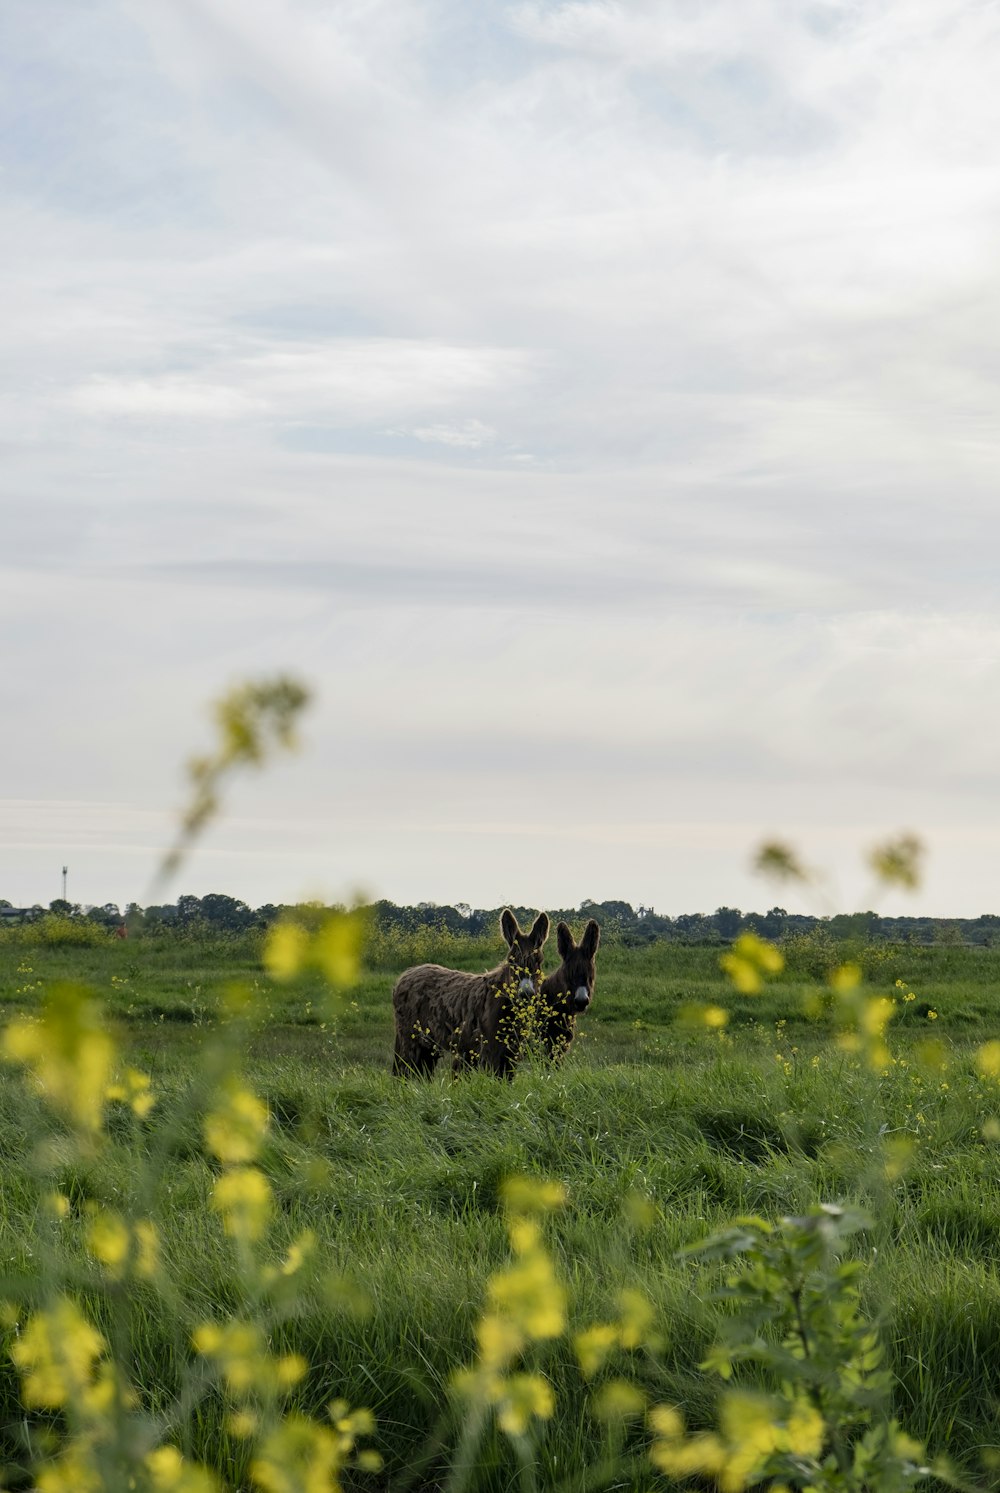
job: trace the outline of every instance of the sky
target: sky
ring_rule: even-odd
[[[146,901],[185,796],[184,762],[213,743],[209,703],[238,681],[291,673],[314,691],[298,754],[234,784],[223,811],[165,895],[222,891],[256,904],[316,896],[562,908],[615,897],[671,914],[731,906],[818,911],[809,894],[761,883],[750,867],[762,838],[781,838],[830,875],[830,907],[960,917],[1000,911],[1000,611],[996,594],[1000,532],[1000,5],[989,0],[102,0],[6,0],[0,12],[0,896],[24,906],[67,894],[79,903]],[[906,830],[927,844],[926,881],[916,895],[874,893],[863,863],[872,844]]]

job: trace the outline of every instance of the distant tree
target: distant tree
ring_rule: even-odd
[[[236,932],[244,930],[252,925],[255,917],[246,903],[225,894],[208,894],[200,900],[200,915],[203,920],[226,931]]]
[[[94,906],[89,909],[86,915],[88,920],[104,927],[110,927],[120,925],[122,921],[122,916],[116,904],[108,903],[101,906]]]
[[[268,927],[274,923],[281,917],[282,909],[280,905],[268,903],[260,906],[254,910],[253,917],[257,927]]]
[[[75,906],[65,899],[61,898],[56,898],[49,905],[49,912],[55,915],[68,917],[73,915]]]
[[[742,912],[737,908],[723,907],[717,909],[713,916],[716,929],[722,939],[727,942],[736,938],[740,930],[743,918]]]
[[[787,925],[788,915],[785,909],[780,907],[772,907],[764,916],[759,919],[757,930],[762,937],[771,940],[778,940],[785,935]]]
[[[381,899],[373,905],[372,915],[375,926],[384,930],[400,929],[405,930],[411,926],[409,911],[386,899]]]
[[[682,942],[699,943],[713,941],[718,935],[713,921],[700,914],[681,914],[673,921]]]
[[[837,914],[829,919],[829,931],[836,940],[854,939],[871,939],[878,936],[879,928],[879,919],[877,914],[870,910],[853,914]]]
[[[178,914],[176,905],[172,904],[152,905],[146,908],[143,921],[150,927],[175,925],[178,921]]]

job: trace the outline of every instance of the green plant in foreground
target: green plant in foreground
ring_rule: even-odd
[[[190,1418],[210,1394],[222,1397],[227,1437],[245,1447],[250,1479],[265,1493],[331,1493],[344,1466],[375,1469],[381,1460],[356,1444],[375,1427],[371,1413],[332,1399],[324,1422],[288,1408],[288,1399],[310,1368],[302,1355],[278,1351],[273,1342],[301,1300],[299,1273],[315,1242],[307,1229],[279,1252],[272,1241],[273,1193],[263,1162],[269,1138],[269,1112],[240,1074],[240,1056],[253,996],[243,988],[229,991],[227,1021],[204,1051],[194,1088],[181,1099],[178,1113],[158,1116],[130,1196],[113,1201],[104,1185],[75,1221],[61,1182],[68,1168],[84,1165],[97,1180],[108,1170],[117,1144],[108,1125],[110,1106],[120,1105],[137,1121],[147,1121],[159,1101],[146,1075],[122,1066],[115,1038],[103,1023],[95,1000],[79,987],[57,986],[37,1018],[18,1018],[4,1030],[0,1051],[7,1061],[23,1070],[49,1115],[29,1160],[37,1197],[30,1275],[4,1279],[4,1323],[25,1411],[62,1416],[63,1429],[39,1421],[29,1436],[29,1459],[37,1493],[98,1493],[125,1488],[167,1493],[207,1493],[220,1485],[214,1473],[183,1454]],[[182,1384],[173,1401],[152,1413],[130,1381],[129,1351],[136,1293],[152,1289],[169,1302],[175,1294],[170,1272],[161,1257],[155,1212],[173,1137],[194,1119],[215,1175],[210,1198],[227,1246],[234,1306],[217,1318],[200,1322],[180,1349]],[[71,1254],[53,1249],[53,1229],[65,1227],[76,1235],[92,1267],[82,1272]]]
[[[735,1261],[741,1266],[715,1294],[735,1307],[725,1334],[702,1365],[729,1383],[738,1365],[757,1365],[765,1381],[765,1390],[729,1389],[720,1397],[719,1430],[687,1436],[678,1410],[659,1406],[649,1414],[656,1437],[650,1454],[656,1466],[673,1476],[709,1475],[725,1493],[732,1493],[766,1481],[773,1487],[860,1493],[899,1493],[932,1474],[946,1480],[951,1477],[945,1464],[927,1465],[922,1446],[901,1429],[888,1410],[892,1384],[876,1329],[860,1312],[858,1285],[862,1264],[840,1258],[847,1238],[870,1224],[860,1211],[824,1205],[774,1226],[752,1217],[684,1252],[698,1262]]]

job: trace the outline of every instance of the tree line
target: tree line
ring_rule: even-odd
[[[823,929],[835,941],[1000,946],[1000,915],[985,914],[971,920],[905,916],[884,917],[872,911],[823,917],[789,912],[777,905],[766,912],[747,912],[725,905],[710,913],[661,914],[652,907],[613,900],[599,902],[587,899],[574,908],[547,909],[553,921],[564,920],[571,924],[594,917],[601,925],[603,936],[633,947],[664,940],[687,944],[726,945],[748,930],[774,942]],[[45,907],[17,908],[0,897],[0,924],[37,921],[49,915],[85,920],[108,929],[125,928],[130,933],[175,931],[191,935],[203,932],[238,934],[265,929],[284,915],[303,910],[301,906],[269,903],[253,908],[239,899],[218,892],[202,896],[182,895],[173,903],[143,907],[135,903],[85,906],[58,898]],[[365,909],[377,929],[384,932],[412,933],[423,927],[445,929],[457,935],[488,936],[496,931],[503,907],[486,909],[427,902],[403,906],[381,899]],[[508,903],[519,920],[530,920],[537,910]]]

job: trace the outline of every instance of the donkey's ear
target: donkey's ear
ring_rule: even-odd
[[[600,931],[598,923],[592,919],[587,924],[580,946],[581,950],[587,958],[593,958],[597,951],[600,939]]]
[[[545,912],[540,912],[532,927],[530,934],[532,945],[536,948],[541,948],[548,936],[550,924],[548,916]]]
[[[501,927],[504,938],[508,945],[512,945],[516,937],[520,932],[519,926],[516,918],[510,909],[505,909],[501,917]]]
[[[557,947],[561,959],[566,960],[571,956],[575,949],[575,943],[570,929],[566,923],[562,921],[557,926]]]

